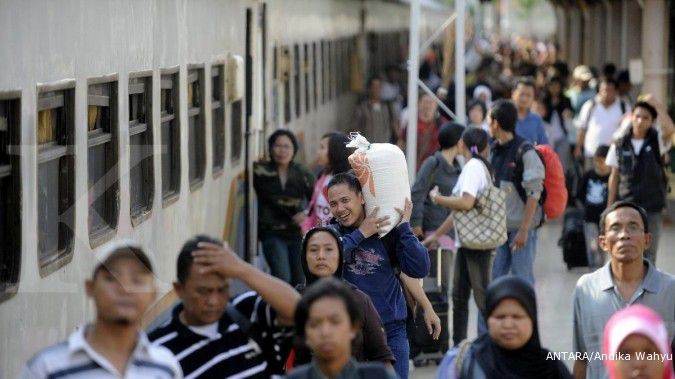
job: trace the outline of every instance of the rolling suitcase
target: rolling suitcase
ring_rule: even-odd
[[[567,266],[568,270],[575,267],[587,267],[588,265],[584,228],[584,210],[580,208],[572,207],[567,209],[564,216],[563,229],[558,245],[563,249],[563,259]]]
[[[407,331],[410,349],[410,358],[415,366],[421,366],[433,361],[438,365],[449,348],[448,316],[449,306],[447,294],[447,283],[442,283],[442,268],[441,259],[451,259],[443,256],[439,247],[430,257],[431,263],[430,275],[424,279],[423,284],[424,290],[441,322],[441,332],[438,339],[434,340],[428,331],[424,318],[424,313],[422,309],[418,307],[416,314],[412,315],[409,309],[409,316],[407,324]]]

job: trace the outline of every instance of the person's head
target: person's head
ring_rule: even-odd
[[[305,235],[302,241],[301,263],[305,274],[307,286],[311,284],[320,278],[334,276],[338,278],[342,277],[343,250],[341,238],[333,228],[320,226],[309,230]]]
[[[651,235],[648,228],[648,221],[646,211],[641,207],[634,203],[626,201],[618,201],[607,207],[600,217],[599,230],[600,234],[598,242],[601,249],[609,254],[611,260],[622,263],[631,263],[637,260],[642,261],[644,251],[650,246],[651,240]]]
[[[438,136],[438,140],[441,150],[444,151],[457,147],[458,144],[465,129],[465,127],[461,124],[451,121],[443,124],[439,129]]]
[[[327,197],[331,213],[342,226],[349,227],[359,227],[361,222],[365,219],[365,212],[364,207],[365,201],[363,197],[360,184],[357,177],[350,173],[341,173],[335,175],[329,182],[327,186]]]
[[[541,117],[544,118],[547,112],[547,108],[544,102],[544,99],[538,97],[533,101],[531,109],[532,112],[537,114]]]
[[[321,278],[306,289],[297,307],[295,314],[295,322],[296,332],[299,337],[304,338],[307,345],[314,352],[315,358],[322,362],[338,360],[351,355],[351,343],[363,323],[363,316],[351,289],[343,282],[334,278]]]
[[[493,105],[488,113],[488,118],[487,118],[490,134],[496,138],[503,133],[509,133],[514,134],[516,125],[518,118],[518,112],[513,102],[506,100],[497,100]]]
[[[229,280],[215,273],[203,274],[199,272],[200,265],[194,263],[192,254],[199,249],[199,243],[210,243],[222,246],[222,242],[204,235],[198,235],[185,242],[177,258],[177,279],[173,285],[175,292],[182,301],[185,321],[190,325],[204,325],[216,322],[222,317],[229,299]]]
[[[593,75],[589,67],[584,65],[581,65],[576,67],[573,71],[573,78],[575,82],[581,89],[585,89],[589,87],[590,80],[593,79]]]
[[[463,131],[460,143],[460,149],[463,155],[467,158],[474,157],[483,160],[485,160],[480,158],[486,158],[489,152],[489,137],[488,133],[481,129],[477,128],[468,128]]]
[[[600,81],[598,94],[601,102],[606,105],[612,104],[616,99],[618,94],[617,89],[617,84],[615,80],[611,79],[605,78]]]
[[[369,79],[367,86],[369,99],[373,101],[378,101],[381,99],[381,95],[382,79],[378,76],[374,76]]]
[[[434,119],[436,115],[437,105],[431,96],[425,93],[426,94],[421,94],[418,103],[419,113],[419,117],[422,121],[426,122],[430,122]]]
[[[489,104],[492,102],[492,92],[489,87],[488,87],[484,85],[479,85],[474,88],[473,95],[473,99],[477,101],[480,101],[487,106]]]
[[[551,95],[556,96],[561,94],[562,92],[563,84],[561,78],[557,77],[551,77],[548,81],[546,86],[547,92]]]
[[[652,126],[658,114],[657,110],[650,103],[643,101],[638,101],[633,108],[631,115],[631,120],[633,136],[637,138],[644,138],[649,130]]]
[[[125,326],[137,326],[147,309],[155,299],[157,292],[154,282],[152,264],[149,257],[140,245],[130,240],[113,241],[96,254],[97,263],[93,271],[92,277],[85,282],[87,296],[94,300],[98,321]]]
[[[351,168],[348,161],[348,157],[351,152],[346,146],[349,141],[348,137],[344,134],[339,132],[329,132],[322,137],[317,154],[317,163],[324,168],[325,172],[332,173],[338,173],[347,171]]]
[[[394,83],[398,83],[400,81],[401,77],[401,72],[399,67],[395,65],[388,65],[385,70],[386,77],[388,82]]]
[[[487,321],[490,338],[500,347],[507,350],[518,350],[529,344],[536,347],[540,346],[537,324],[537,313],[535,292],[531,285],[521,278],[510,276],[506,276],[493,281],[488,287],[486,293],[485,317]]]
[[[604,78],[613,79],[615,79],[616,72],[617,70],[616,66],[612,63],[606,63],[603,67],[602,71],[603,75]]]
[[[470,123],[474,125],[481,125],[487,116],[487,110],[486,106],[484,102],[480,100],[473,100],[469,105],[467,109],[468,118]]]
[[[270,158],[277,166],[284,166],[289,164],[294,158],[299,148],[297,140],[294,134],[290,131],[286,129],[277,129],[268,139],[268,150]]]
[[[606,158],[609,150],[609,146],[605,145],[599,145],[594,154],[593,160],[594,170],[598,175],[605,176],[609,175],[611,169],[606,163]]]
[[[646,306],[637,304],[623,309],[612,315],[605,327],[603,338],[603,353],[616,359],[605,360],[604,363],[611,379],[626,379],[638,377],[648,379],[670,379],[675,378],[671,359],[648,359],[647,357],[653,357],[672,354],[670,345],[670,341],[665,323],[659,314]]]
[[[528,111],[531,107],[535,97],[536,91],[535,81],[530,77],[523,77],[518,79],[514,87],[512,95],[512,99],[517,108],[521,112]]]
[[[622,96],[627,94],[631,91],[632,87],[632,85],[630,81],[630,77],[629,72],[630,71],[624,70],[620,72],[619,73],[617,77],[617,85],[618,85],[617,89],[620,95]]]

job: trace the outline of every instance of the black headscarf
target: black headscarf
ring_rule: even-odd
[[[342,240],[339,234],[331,227],[320,226],[312,229],[307,232],[302,240],[301,257],[301,262],[306,280],[305,286],[301,285],[300,290],[304,290],[304,288],[310,285],[314,282],[319,279],[316,275],[312,274],[309,270],[307,262],[307,245],[310,238],[317,232],[325,232],[330,234],[336,241],[339,254],[339,260],[337,269],[333,276],[339,279],[342,279],[343,267],[343,247]]]
[[[571,374],[560,360],[547,359],[549,351],[541,347],[539,338],[536,299],[534,290],[530,284],[523,279],[511,276],[499,278],[489,285],[486,294],[485,320],[486,321],[502,300],[509,298],[518,301],[526,311],[532,321],[533,331],[530,340],[521,348],[514,350],[508,350],[501,347],[494,342],[488,333],[481,336],[472,344],[476,360],[485,373],[486,377],[504,379],[516,378],[539,379],[572,378]]]

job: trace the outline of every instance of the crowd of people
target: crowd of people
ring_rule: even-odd
[[[627,74],[607,65],[600,76],[584,65],[571,70],[557,58],[555,46],[518,40],[511,44],[475,44],[482,58],[467,79],[467,125],[451,121],[428,93],[418,99],[417,150],[418,173],[397,220],[366,212],[359,179],[350,171],[348,137],[339,131],[321,137],[315,162],[318,173],[295,160],[299,147],[295,134],[281,128],[268,139],[268,159],[254,164],[253,181],[258,201],[258,234],[270,275],[245,262],[223,242],[200,234],[186,242],[178,254],[174,290],[179,299],[166,322],[143,333],[141,319],[155,297],[152,255],[132,241],[117,241],[100,251],[86,288],[96,307],[96,319],[78,328],[67,340],[37,353],[26,365],[23,378],[100,377],[207,378],[214,377],[263,378],[286,375],[290,378],[408,378],[410,349],[406,326],[418,309],[432,338],[438,339],[443,326],[420,281],[430,273],[430,251],[440,250],[440,283],[451,300],[452,343],[438,370],[438,378],[673,378],[672,351],[675,333],[675,276],[655,268],[666,198],[665,153],[670,149],[675,127],[662,104],[649,94],[632,99]],[[562,163],[571,207],[584,208],[586,250],[590,272],[579,279],[573,295],[573,351],[578,353],[572,371],[540,344],[534,270],[539,227],[547,220],[543,205],[547,168],[538,150],[538,145],[549,145]],[[398,66],[388,66],[384,75],[369,80],[365,99],[357,105],[351,130],[358,130],[371,141],[406,145],[404,88]],[[461,231],[464,217],[496,189],[504,191],[504,239],[492,248],[480,248]],[[420,74],[435,93],[454,93],[443,85],[434,54],[427,55]],[[467,339],[471,292],[479,310],[477,338]],[[251,291],[229,298],[230,280],[241,280]],[[393,230],[380,239],[381,232],[393,225]],[[646,353],[663,359],[645,359]]]

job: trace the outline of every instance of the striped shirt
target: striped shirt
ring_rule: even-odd
[[[87,378],[104,379],[112,378],[167,379],[182,378],[182,373],[179,365],[172,353],[164,347],[152,345],[144,333],[140,331],[137,345],[131,357],[123,375],[104,357],[93,349],[86,340],[85,335],[86,326],[81,326],[71,334],[68,340],[51,346],[37,353],[27,364],[22,374],[21,379],[83,379]]]
[[[225,312],[219,321],[217,336],[210,337],[194,332],[180,321],[179,315],[183,308],[181,303],[172,310],[172,318],[166,323],[150,333],[149,337],[155,344],[164,346],[174,353],[180,364],[186,379],[201,378],[268,378],[275,374],[280,374],[292,342],[292,329],[279,328],[276,323],[276,313],[263,299],[254,292],[246,292],[230,301],[238,312],[252,324],[248,333],[244,333],[239,325]]]

